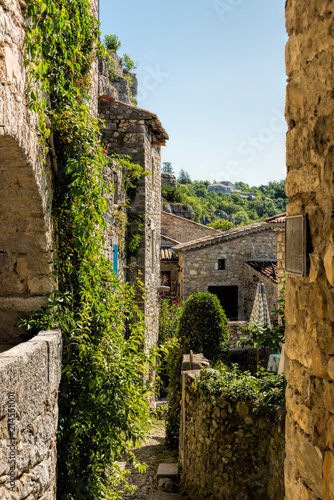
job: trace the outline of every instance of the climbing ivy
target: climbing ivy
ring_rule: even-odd
[[[91,13],[89,0],[28,0],[26,12],[27,21],[25,62],[29,77],[27,92],[30,108],[37,114],[42,146],[47,149],[51,132],[54,139],[59,170],[56,181],[53,207],[56,245],[53,262],[58,290],[49,296],[45,307],[20,324],[35,333],[45,328],[60,327],[64,337],[63,370],[61,390],[58,438],[58,497],[69,499],[87,498],[98,499],[119,498],[116,487],[124,478],[124,474],[114,462],[144,436],[148,412],[149,373],[153,368],[153,358],[144,351],[144,319],[136,304],[135,289],[128,284],[120,283],[103,251],[106,226],[104,217],[108,204],[101,194],[110,190],[103,176],[103,170],[110,161],[125,168],[125,182],[131,191],[143,173],[142,168],[121,157],[108,159],[101,146],[99,121],[92,117],[88,104],[91,87],[90,76],[93,62],[105,52],[98,39],[99,33],[98,22]],[[128,341],[124,335],[125,324],[129,330]],[[130,458],[135,464],[135,457],[130,452]]]

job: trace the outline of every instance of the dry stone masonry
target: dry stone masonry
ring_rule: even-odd
[[[131,211],[145,216],[137,258],[131,258],[128,263],[131,269],[135,265],[135,273],[131,273],[131,279],[135,279],[135,274],[140,271],[140,278],[145,284],[147,298],[143,304],[147,329],[147,344],[155,344],[158,338],[158,288],[160,284],[160,246],[161,224],[161,145],[169,138],[156,115],[128,104],[119,101],[102,98],[100,102],[100,117],[106,122],[102,140],[108,152],[131,156],[132,161],[142,166],[150,174],[142,177],[139,183],[135,199],[131,206]]]
[[[13,327],[19,317],[24,316],[37,309],[43,302],[43,294],[50,292],[53,286],[49,264],[52,245],[52,221],[51,217],[52,185],[52,170],[50,158],[44,158],[40,154],[36,124],[36,117],[29,112],[26,105],[25,94],[26,77],[22,56],[25,31],[24,2],[15,0],[1,0],[0,5],[0,182],[0,305],[1,322],[0,327],[0,343],[16,345],[19,341],[17,329]]]
[[[266,223],[257,223],[245,227],[223,232],[218,231],[216,235],[204,237],[175,246],[173,249],[178,252],[180,272],[178,276],[179,282],[179,292],[181,300],[186,300],[192,293],[208,291],[214,293],[219,297],[229,319],[234,320],[248,320],[254,299],[257,282],[252,283],[253,294],[251,298],[245,286],[245,261],[253,260],[275,259],[277,250],[276,233]],[[273,297],[273,304],[277,299],[277,292]]]
[[[182,396],[182,418],[184,425],[180,437],[180,455],[182,459],[182,484],[192,500],[214,499],[219,500],[242,500],[248,498],[272,500],[284,500],[284,476],[283,471],[285,442],[284,437],[284,428],[285,414],[284,410],[278,410],[274,416],[265,415],[254,417],[252,403],[244,401],[233,401],[220,396],[214,405],[204,400],[200,392],[194,388],[194,381],[201,371],[185,371],[182,378],[183,391]],[[297,499],[302,497],[287,497]]]
[[[288,215],[307,214],[309,227],[310,274],[305,277],[288,275],[286,295],[286,314],[287,395],[286,458],[285,469],[286,499],[334,500],[334,284],[333,277],[334,261],[333,257],[334,227],[333,217],[334,195],[334,101],[333,97],[334,1],[309,0],[305,3],[298,0],[287,0],[286,5],[286,23],[289,39],[286,49],[286,64],[288,79],[286,109],[286,119],[288,124],[287,143],[287,173],[286,191],[289,198]]]
[[[0,498],[14,500],[37,500],[56,499],[56,435],[58,419],[58,394],[61,372],[61,334],[58,330],[49,332],[42,332],[31,340],[4,352],[0,356]]]
[[[171,213],[168,213],[162,210],[161,217],[161,232],[164,237],[170,238],[175,242],[184,243],[203,237],[221,234],[221,232],[207,226],[195,222]]]

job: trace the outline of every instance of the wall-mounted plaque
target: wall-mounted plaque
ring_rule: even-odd
[[[285,231],[285,262],[286,272],[301,276],[306,276],[307,241],[306,226],[306,215],[297,215],[295,216],[290,216],[286,218]]]

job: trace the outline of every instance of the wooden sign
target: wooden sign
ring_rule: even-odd
[[[285,229],[285,264],[286,272],[300,276],[306,276],[307,245],[306,222],[306,215],[297,215],[295,216],[290,216],[286,218]]]

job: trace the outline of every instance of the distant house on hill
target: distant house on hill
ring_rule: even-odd
[[[224,182],[219,183],[215,183],[211,185],[210,184],[207,188],[208,191],[213,191],[219,193],[219,192],[226,193],[232,193],[236,192],[236,188],[235,187],[232,183],[228,182]]]

